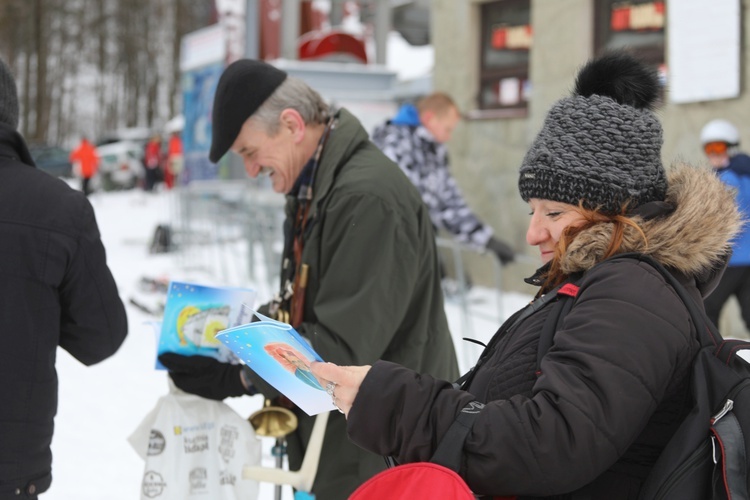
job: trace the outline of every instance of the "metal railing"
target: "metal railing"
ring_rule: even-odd
[[[254,286],[262,303],[277,291],[283,242],[284,197],[251,180],[217,181],[194,181],[193,183],[173,191],[174,200],[171,206],[174,237],[181,267],[187,270],[205,273],[224,286]],[[476,339],[474,320],[481,319],[499,326],[505,317],[503,302],[503,270],[493,253],[483,253],[461,244],[454,239],[438,237],[435,244],[450,255],[456,286],[446,301],[446,307],[457,307],[460,320],[460,332],[454,332],[454,336]],[[488,259],[492,272],[494,295],[494,306],[480,308],[471,303],[464,254],[478,255],[480,259]],[[479,347],[460,349],[468,367],[475,361]]]
[[[258,288],[259,295],[272,295],[278,285],[281,253],[284,197],[269,191],[251,180],[236,180],[230,181],[211,180],[207,181],[194,181],[186,186],[173,191],[174,200],[171,205],[174,239],[181,267],[189,271],[204,272],[223,284],[231,286],[246,286],[251,283]]]
[[[448,251],[452,260],[456,286],[450,295],[446,294],[446,300],[456,304],[460,319],[460,338],[477,340],[473,320],[479,318],[490,321],[499,326],[503,322],[505,315],[502,292],[503,288],[503,270],[495,256],[489,253],[483,253],[460,243],[452,238],[437,237],[436,242],[438,248]],[[490,313],[483,309],[473,307],[469,298],[470,287],[467,271],[464,264],[464,254],[472,254],[477,255],[484,260],[488,260],[492,270],[493,281],[495,293],[495,313]],[[467,368],[473,366],[481,351],[478,345],[463,345],[459,350],[462,354],[461,365]],[[455,339],[457,332],[452,332]],[[446,302],[446,307],[450,306]]]

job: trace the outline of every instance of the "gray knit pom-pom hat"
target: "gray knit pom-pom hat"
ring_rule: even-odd
[[[4,61],[0,58],[0,122],[10,126],[14,129],[17,129],[19,120],[19,105],[15,80],[9,68]]]
[[[542,128],[525,157],[520,168],[519,190],[523,199],[537,198],[577,205],[582,201],[585,208],[594,209],[609,214],[619,213],[626,202],[629,210],[652,201],[664,201],[667,188],[666,174],[661,161],[662,127],[651,109],[659,94],[659,82],[655,72],[632,57],[621,52],[607,54],[586,64],[579,73],[573,95],[557,102],[548,113]]]

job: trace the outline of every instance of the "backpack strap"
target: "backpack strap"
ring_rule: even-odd
[[[715,490],[713,498],[724,498],[727,492],[732,492],[731,498],[744,499],[750,498],[747,487],[746,477],[748,464],[743,431],[737,416],[732,411],[734,404],[733,399],[727,398],[725,405],[718,413],[712,417],[710,431],[712,435],[713,453],[713,462],[719,466],[714,469],[713,485]],[[750,387],[750,379],[747,379],[731,392],[736,393]],[[729,394],[732,398],[736,396]]]
[[[440,442],[430,461],[431,462],[444,466],[458,473],[461,467],[463,446],[471,430],[478,415],[485,405],[478,401],[470,401],[460,412]]]
[[[577,296],[580,287],[575,283],[568,283],[557,289],[557,299],[544,322],[540,336],[537,350],[536,373],[537,376],[541,375],[541,362],[544,357],[553,344],[553,338],[561,321],[571,311],[574,301],[573,299]]]
[[[660,263],[649,256],[636,253],[625,253],[610,258],[610,260],[629,258],[641,261],[648,264],[660,273],[665,280],[675,291],[687,309],[690,316],[696,328],[700,344],[704,346],[714,346],[718,349],[724,340],[713,323],[707,317],[702,307],[699,307],[697,303],[680,282]],[[733,354],[726,358],[727,360],[733,356]]]
[[[458,472],[461,466],[463,446],[478,414],[485,405],[478,401],[472,401],[463,408],[450,427],[441,441],[430,461],[444,466]],[[579,288],[577,284],[568,283],[557,287],[516,313],[506,322],[510,325],[503,331],[510,331],[522,321],[548,304],[558,297],[564,298],[576,296]],[[550,314],[554,319],[547,318],[543,334],[546,347],[538,351],[537,370],[541,359],[552,344],[557,318],[562,317],[569,311],[572,306],[573,300],[558,300]],[[476,366],[454,383],[454,388],[460,388],[470,379],[475,370]],[[385,462],[389,467],[393,465],[392,457],[388,457]],[[492,347],[492,341],[488,347]],[[540,348],[542,342],[540,338]]]
[[[724,340],[714,324],[709,320],[704,311],[689,294],[682,284],[660,263],[649,256],[638,253],[623,253],[609,258],[608,261],[619,259],[633,259],[647,263],[661,274],[665,280],[676,292],[687,309],[696,327],[700,344],[704,346],[715,346],[715,356],[728,365],[738,350],[750,348],[750,342],[738,340]],[[536,374],[541,375],[541,361],[553,344],[553,338],[562,320],[570,311],[574,302],[571,298],[576,298],[579,286],[575,283],[569,283],[556,290],[556,294],[559,298],[544,323],[540,337],[537,353]]]
[[[433,463],[444,466],[458,473],[461,466],[463,446],[474,424],[476,418],[485,405],[478,401],[470,401],[461,411],[451,425],[439,444],[436,450],[430,460]],[[387,468],[392,468],[400,464],[391,456],[384,456],[385,463]]]

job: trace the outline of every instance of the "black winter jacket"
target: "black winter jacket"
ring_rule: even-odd
[[[3,326],[0,344],[0,498],[24,498],[23,493],[42,493],[51,483],[51,444],[58,389],[55,361],[58,344],[85,365],[95,364],[113,354],[123,342],[127,332],[126,314],[107,264],[92,206],[81,192],[72,189],[64,182],[35,168],[23,139],[16,131],[0,123],[0,318]]]
[[[476,494],[525,498],[549,498],[636,499],[644,479],[689,408],[688,380],[690,365],[698,347],[693,325],[681,300],[657,271],[646,263],[630,259],[603,261],[611,236],[611,226],[603,223],[578,235],[561,262],[566,273],[583,275],[574,305],[555,334],[553,345],[542,360],[541,373],[535,373],[539,335],[551,307],[543,307],[509,331],[502,327],[486,351],[466,392],[453,389],[451,385],[382,361],[374,365],[363,382],[348,418],[349,436],[364,448],[408,462],[428,460],[461,408],[474,399],[485,403],[463,448],[463,477]],[[678,208],[669,216],[640,223],[649,240],[647,246],[635,231],[627,230],[621,251],[647,253],[671,269],[699,303],[708,283],[714,281],[716,264],[722,260],[739,221],[730,193],[714,181],[711,172],[683,167],[671,172],[668,199]]]

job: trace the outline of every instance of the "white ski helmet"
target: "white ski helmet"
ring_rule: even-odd
[[[728,121],[721,119],[716,119],[707,123],[702,129],[700,138],[703,145],[712,142],[722,142],[735,146],[739,144],[739,134],[737,128]]]

